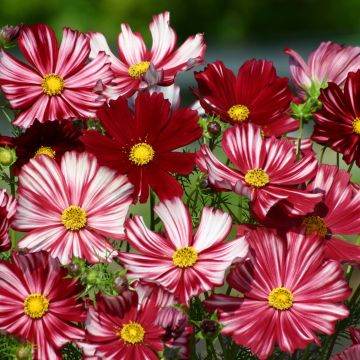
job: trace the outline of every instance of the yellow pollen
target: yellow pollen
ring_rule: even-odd
[[[56,153],[51,147],[43,146],[42,146],[35,152],[34,157],[35,158],[41,155],[46,155],[51,158],[55,159]]]
[[[270,293],[268,297],[268,301],[269,305],[278,310],[287,310],[291,308],[293,304],[294,300],[294,296],[292,294],[290,290],[284,287],[279,287],[281,288],[274,288]]]
[[[24,301],[24,313],[33,319],[36,319],[41,318],[46,314],[48,310],[49,302],[46,298],[46,297],[39,293],[36,293],[28,295]]]
[[[186,246],[175,251],[173,255],[172,256],[173,264],[177,267],[181,268],[185,268],[192,267],[196,263],[198,259],[198,255],[196,251],[193,247],[189,246]]]
[[[138,323],[130,321],[128,324],[124,324],[121,329],[117,334],[125,343],[130,344],[135,344],[143,342],[145,334],[145,331],[143,327]]]
[[[231,119],[237,121],[243,121],[247,119],[250,113],[249,109],[244,105],[239,104],[237,105],[231,106],[227,112]]]
[[[44,93],[50,96],[57,95],[61,94],[64,88],[64,80],[59,76],[53,73],[52,73],[45,75],[42,80],[41,84]]]
[[[353,128],[353,132],[359,135],[360,135],[360,118],[355,118],[353,122],[352,123]]]
[[[309,216],[304,219],[304,220],[302,224],[306,227],[306,235],[310,235],[314,233],[315,231],[319,234],[317,235],[324,237],[327,233],[327,227],[324,221],[321,217],[317,216]]]
[[[138,79],[145,73],[146,73],[150,66],[150,62],[148,61],[144,61],[133,65],[128,68],[128,72],[131,77]]]
[[[259,168],[254,168],[256,169],[248,170],[245,176],[245,182],[250,185],[257,188],[262,187],[269,183],[270,179],[268,175],[263,169]]]
[[[61,220],[64,226],[67,230],[76,231],[80,230],[86,226],[87,220],[87,215],[84,209],[76,205],[71,205],[63,211],[61,216]]]
[[[133,146],[130,151],[129,158],[130,161],[139,166],[145,165],[149,163],[154,157],[155,153],[153,149],[149,144],[145,143],[138,143]]]

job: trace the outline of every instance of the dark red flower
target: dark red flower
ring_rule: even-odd
[[[109,136],[103,136],[98,132],[93,130],[87,131],[81,139],[86,146],[87,150],[95,154],[101,164],[115,169],[123,174],[127,174],[129,179],[135,186],[135,198],[140,197],[140,202],[146,202],[149,192],[149,186],[162,199],[183,195],[183,190],[179,183],[171,174],[189,174],[193,169],[195,162],[195,153],[173,151],[195,141],[201,136],[202,131],[198,124],[198,116],[196,111],[184,108],[173,111],[170,108],[170,102],[164,99],[162,93],[153,93],[143,92],[136,97],[134,113],[130,110],[126,99],[121,97],[116,100],[110,102],[109,106],[99,110],[97,114]]]
[[[195,72],[195,78],[197,81],[199,89],[194,91],[194,93],[207,113],[218,115],[224,121],[233,124],[246,121],[260,125],[265,136],[273,135],[278,136],[298,128],[298,122],[287,114],[293,96],[289,87],[287,78],[281,78],[277,76],[275,68],[271,62],[263,60],[257,60],[253,59],[245,62],[240,68],[237,76],[220,61],[217,61],[207,66],[203,72]]]
[[[6,251],[11,248],[11,243],[9,233],[9,227],[11,223],[16,210],[17,201],[12,195],[8,196],[5,189],[1,189],[0,192],[0,252]]]
[[[332,82],[328,83],[328,87],[322,90],[319,99],[323,105],[322,109],[314,114],[315,127],[312,139],[318,143],[325,144],[337,152],[343,154],[344,161],[349,164],[355,161],[358,166],[360,166],[360,70],[355,73],[348,73],[343,92],[337,84]]]

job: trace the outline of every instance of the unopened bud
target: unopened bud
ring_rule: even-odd
[[[22,346],[16,349],[16,359],[20,360],[27,359],[28,359],[30,354],[29,353],[29,348]]]
[[[70,275],[72,276],[76,276],[79,275],[80,271],[80,265],[77,263],[71,262],[68,266],[68,270]]]
[[[128,289],[128,282],[126,278],[127,277],[122,276],[118,276],[114,278],[113,283],[114,287],[119,294],[123,292],[124,290]]]
[[[10,166],[15,162],[17,158],[15,149],[4,146],[6,147],[0,147],[0,165],[5,166]]]
[[[208,123],[207,127],[207,131],[212,135],[216,137],[216,136],[220,135],[221,131],[221,127],[219,123],[215,121],[212,121]]]
[[[4,48],[8,48],[14,46],[19,34],[20,29],[24,26],[21,24],[17,26],[13,26],[7,25],[1,28],[0,29],[0,46]]]
[[[217,333],[219,326],[218,322],[213,320],[207,319],[205,321],[204,319],[200,325],[200,328],[202,332],[205,336],[215,336]]]

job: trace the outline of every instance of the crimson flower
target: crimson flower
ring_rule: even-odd
[[[253,257],[232,270],[227,279],[231,287],[244,294],[244,298],[224,295],[214,295],[205,302],[208,308],[212,310],[219,309],[219,320],[224,326],[222,333],[232,337],[234,341],[251,349],[261,360],[265,360],[272,352],[276,342],[281,350],[292,354],[297,349],[305,348],[311,342],[320,343],[315,333],[333,334],[336,321],[345,318],[349,315],[349,311],[341,302],[347,299],[351,291],[343,277],[343,272],[338,262],[332,261],[324,261],[323,255],[323,241],[315,236],[308,237],[303,235],[291,232],[287,234],[287,240],[276,236],[274,232],[261,228],[251,233],[248,239],[253,252]]]
[[[214,287],[222,285],[225,271],[236,258],[243,258],[247,255],[248,247],[244,237],[228,242],[224,242],[232,227],[232,221],[229,215],[219,210],[215,210],[205,207],[202,212],[200,224],[193,238],[192,231],[192,224],[190,213],[179,197],[159,203],[154,209],[164,224],[166,233],[165,237],[148,229],[143,221],[142,217],[136,216],[126,221],[126,236],[131,245],[138,253],[120,253],[119,257],[128,270],[128,274],[133,277],[155,282],[161,285],[174,295],[182,303],[189,303],[191,296],[198,296],[201,292],[210,290]]]
[[[344,161],[349,164],[355,161],[358,166],[360,166],[360,109],[358,103],[358,99],[360,95],[360,90],[359,86],[360,80],[360,70],[355,73],[348,73],[343,92],[337,84],[330,82],[327,88],[322,90],[319,99],[323,104],[322,109],[314,113],[315,127],[312,137],[313,140],[321,144],[325,144],[330,147],[335,151],[343,154]]]
[[[18,41],[19,48],[25,58],[31,66],[23,63],[4,51],[0,51],[0,83],[1,89],[13,109],[20,110],[14,121],[14,125],[27,128],[37,119],[41,122],[58,120],[82,118],[86,119],[95,117],[96,110],[106,101],[93,91],[99,79],[106,85],[111,79],[112,74],[108,60],[108,56],[104,53],[100,53],[93,61],[87,63],[90,51],[90,40],[88,36],[68,28],[64,29],[63,39],[59,48],[54,31],[46,25],[40,24],[32,26],[26,26],[21,29]]]
[[[124,230],[123,225],[132,201],[132,192],[133,188],[125,176],[118,175],[113,170],[99,166],[95,157],[87,153],[78,153],[73,151],[64,154],[59,165],[54,159],[45,155],[41,155],[24,166],[19,176],[18,205],[13,224],[14,229],[29,232],[18,243],[19,248],[26,248],[32,251],[45,250],[51,253],[52,257],[58,257],[63,264],[69,263],[74,256],[83,258],[92,263],[96,263],[103,259],[113,256],[113,248],[105,237],[109,237],[120,240],[124,238]]]
[[[9,228],[11,224],[16,210],[17,202],[15,198],[11,194],[10,196],[7,194],[5,189],[0,189],[0,252],[9,250],[11,246],[11,242],[9,234]]]
[[[203,145],[198,152],[197,164],[202,171],[208,173],[208,178],[211,185],[221,190],[232,190],[239,194],[249,196],[251,209],[260,220],[264,219],[271,208],[277,203],[290,216],[304,215],[314,210],[314,206],[322,199],[322,194],[313,194],[300,190],[295,186],[311,179],[316,172],[317,162],[313,154],[309,153],[300,160],[295,162],[296,157],[293,144],[289,141],[284,139],[279,140],[274,137],[263,139],[260,127],[252,124],[241,124],[226,130],[223,137],[222,146],[225,153],[230,160],[239,170],[235,170],[219,162],[211,152],[207,145]]]
[[[304,89],[308,94],[311,87],[315,85],[317,88],[326,87],[328,82],[333,82],[342,87],[343,87],[347,74],[352,71],[357,71],[360,67],[360,47],[344,46],[331,42],[322,42],[318,48],[309,55],[307,63],[304,60],[297,52],[292,49],[285,49],[284,51],[289,57],[291,75],[293,83],[300,89],[300,93],[304,98]]]
[[[117,170],[122,174],[126,174],[135,187],[134,198],[140,197],[140,202],[146,202],[149,194],[149,186],[162,199],[170,198],[174,196],[182,196],[183,190],[178,181],[168,173],[188,175],[193,170],[195,163],[195,154],[188,152],[178,152],[172,151],[192,143],[201,136],[202,131],[198,124],[198,117],[196,111],[184,108],[171,111],[170,102],[164,99],[162,93],[152,93],[144,92],[137,95],[134,112],[130,110],[126,99],[122,97],[110,102],[109,106],[101,108],[97,115],[109,136],[104,136],[94,130],[86,131],[81,140],[86,146],[87,150],[96,155],[101,164]]]
[[[111,99],[115,99],[119,96],[129,96],[139,89],[143,89],[156,84],[164,86],[171,85],[178,72],[188,70],[194,66],[202,63],[206,48],[203,37],[200,33],[190,37],[176,50],[177,37],[175,31],[169,26],[170,16],[169,12],[165,12],[153,17],[153,21],[149,26],[152,37],[152,49],[148,51],[141,34],[135,32],[134,34],[128,24],[121,24],[121,32],[118,37],[119,55],[118,59],[111,51],[104,36],[100,33],[90,33],[92,57],[97,55],[99,51],[103,51],[110,56],[111,68],[115,76],[111,84],[103,93]]]
[[[277,76],[275,68],[271,62],[263,60],[252,60],[245,62],[240,68],[237,76],[220,61],[214,63],[207,66],[204,71],[194,73],[197,81],[199,89],[193,92],[200,99],[200,103],[207,113],[218,115],[224,121],[233,124],[237,124],[241,122],[250,122],[261,126],[264,135],[268,136],[272,135],[279,136],[293,130],[297,129],[299,125],[297,120],[291,118],[287,113],[293,96],[289,87],[287,78],[281,78]]]
[[[61,267],[58,260],[50,257],[48,253],[42,251],[37,253],[21,254],[11,253],[11,263],[0,260],[0,327],[2,331],[27,340],[33,344],[35,359],[52,359],[57,360],[62,358],[60,349],[68,342],[84,339],[85,334],[84,330],[74,326],[73,322],[84,322],[86,315],[83,304],[78,298],[81,289],[76,286],[76,279],[65,278],[67,271]]]

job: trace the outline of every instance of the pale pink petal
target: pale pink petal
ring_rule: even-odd
[[[300,55],[295,51],[291,49],[286,49],[284,50],[285,54],[289,55],[290,70],[292,78],[295,84],[299,87],[308,88],[311,86],[310,71],[308,67],[308,66]]]

